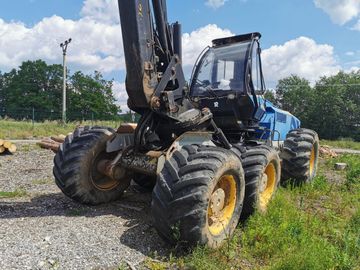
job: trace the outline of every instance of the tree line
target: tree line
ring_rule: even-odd
[[[0,73],[0,116],[4,116],[16,119],[23,119],[25,114],[20,112],[27,112],[31,113],[31,109],[37,112],[43,112],[38,120],[50,119],[50,115],[55,118],[61,119],[62,103],[63,79],[63,66],[55,64],[49,65],[45,62],[41,60],[23,62],[19,68],[6,73]],[[112,89],[113,85],[113,81],[105,80],[100,72],[95,71],[93,75],[86,75],[79,71],[68,76],[67,85],[67,119],[70,121],[93,117],[98,120],[108,120],[116,118],[121,111],[117,104]]]
[[[265,97],[279,107],[292,113],[302,121],[302,126],[316,130],[323,139],[351,138],[360,141],[360,71],[349,73],[341,72],[333,76],[323,77],[313,85],[306,79],[293,75],[279,81],[274,91],[266,91]],[[15,119],[23,119],[24,115],[16,112],[25,109],[29,111],[34,108],[45,113],[37,120],[60,119],[62,105],[63,69],[62,65],[49,65],[41,60],[23,62],[19,68],[6,73],[0,73],[0,118],[5,116]],[[68,120],[78,120],[94,118],[100,120],[106,120],[115,119],[121,111],[117,104],[112,90],[113,81],[105,80],[100,72],[96,72],[92,75],[86,75],[78,71],[68,76],[67,89],[68,100],[67,105]]]
[[[336,75],[323,77],[312,86],[308,80],[294,75],[283,79],[278,82],[275,91],[266,91],[265,97],[281,108],[290,112],[301,120],[303,126],[317,131],[322,139],[328,139],[351,138],[360,142],[360,71],[348,73],[340,72]]]

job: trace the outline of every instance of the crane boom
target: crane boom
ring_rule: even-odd
[[[181,27],[179,23],[171,25],[168,23],[166,6],[166,0],[148,0],[134,0],[130,1],[118,0],[119,6],[126,65],[127,72],[126,81],[126,88],[129,98],[128,104],[131,109],[141,113],[145,110],[153,109],[157,111],[170,111],[166,102],[175,104],[177,100],[182,99],[185,84],[186,84],[182,70],[181,63]],[[175,93],[168,92],[178,91]]]

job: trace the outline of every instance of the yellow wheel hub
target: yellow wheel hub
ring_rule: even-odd
[[[277,176],[276,169],[273,163],[269,163],[266,168],[263,175],[261,181],[260,179],[260,184],[259,191],[260,189],[259,202],[260,210],[262,211],[266,210],[267,206],[271,199],[276,189],[276,182]]]
[[[316,164],[316,160],[315,147],[313,146],[311,151],[310,158],[310,177],[312,177],[313,176]]]
[[[234,213],[236,205],[237,190],[236,181],[232,175],[225,175],[220,178],[220,180],[214,189],[210,198],[207,215],[208,221],[209,230],[211,234],[215,235],[219,235],[229,224]]]

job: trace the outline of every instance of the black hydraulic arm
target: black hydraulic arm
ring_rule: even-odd
[[[146,110],[152,110],[158,113],[177,119],[176,114],[189,109],[190,102],[182,102],[186,95],[187,84],[184,77],[181,62],[182,49],[181,42],[181,25],[177,23],[170,25],[167,18],[166,0],[123,0],[118,0],[119,6],[126,65],[127,71],[126,84],[126,88],[129,98],[128,104],[131,109],[141,113]],[[187,104],[184,108],[183,104]]]

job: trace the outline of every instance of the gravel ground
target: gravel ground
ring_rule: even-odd
[[[0,199],[0,269],[118,269],[119,265],[126,261],[137,267],[146,257],[155,253],[165,255],[165,246],[151,225],[150,208],[151,194],[138,192],[135,187],[131,187],[122,200],[108,205],[89,207],[74,203],[63,195],[54,183],[52,172],[52,162],[54,154],[50,151],[37,148],[33,145],[21,144],[18,152],[14,155],[0,156],[0,191],[12,191],[19,190],[27,192],[24,196],[13,198]]]

